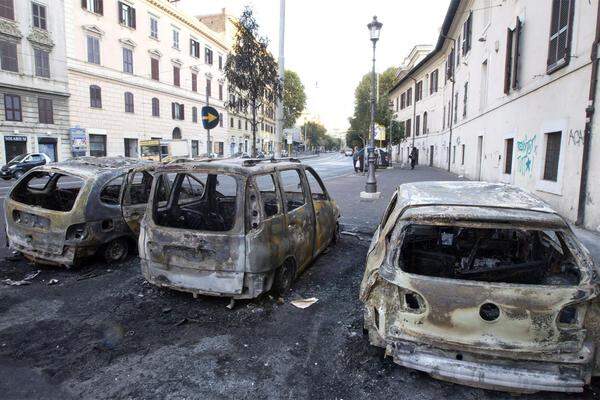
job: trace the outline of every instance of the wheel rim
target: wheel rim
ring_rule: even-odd
[[[124,256],[126,250],[124,244],[120,241],[113,241],[108,247],[106,251],[106,253],[109,259],[115,261],[121,260]]]

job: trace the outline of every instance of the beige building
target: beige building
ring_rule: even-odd
[[[532,192],[550,204],[569,220],[582,222],[590,229],[600,229],[600,189],[593,184],[598,175],[599,157],[591,151],[589,168],[584,168],[585,140],[586,124],[590,110],[590,88],[597,78],[591,73],[597,60],[595,51],[596,31],[598,24],[598,1],[550,0],[508,0],[499,5],[490,0],[451,0],[436,47],[403,75],[391,92],[397,119],[405,125],[406,137],[398,148],[400,160],[406,161],[413,145],[419,150],[419,163],[446,169],[471,179],[515,184]],[[597,142],[597,129],[590,134],[595,146]],[[589,170],[587,185],[582,185],[587,175]]]

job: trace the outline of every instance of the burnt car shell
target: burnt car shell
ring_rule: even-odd
[[[39,167],[27,173],[15,184],[5,202],[5,219],[9,246],[23,254],[26,258],[39,263],[71,267],[76,264],[83,258],[95,255],[102,246],[116,239],[123,238],[134,243],[136,238],[123,219],[119,202],[119,194],[121,190],[121,180],[132,167],[149,163],[121,157],[81,157],[62,162]],[[51,183],[53,179],[64,180],[59,190],[48,191],[50,183],[31,184],[39,178]],[[111,199],[101,200],[101,194],[110,195]],[[115,187],[107,187],[114,183]]]
[[[566,222],[543,202],[514,186],[478,182],[424,182],[401,185],[393,198],[371,243],[360,293],[364,308],[364,325],[372,345],[381,347],[400,365],[426,372],[436,378],[476,387],[516,392],[552,391],[580,392],[599,371],[597,345],[599,337],[598,272],[587,250],[580,244]]]
[[[143,276],[152,284],[195,294],[240,298],[253,298],[271,289],[277,277],[284,272],[289,275],[289,283],[325,249],[338,233],[339,210],[314,171],[298,162],[285,160],[231,159],[159,166],[154,169],[155,179],[147,209],[140,226],[139,251]],[[300,183],[289,188],[281,178],[281,174],[297,176]],[[322,193],[314,192],[308,178],[309,173],[315,178],[314,182]],[[272,182],[272,190],[259,187],[258,180]],[[124,199],[123,212],[127,216],[130,206]],[[183,199],[182,194],[187,183],[191,184]],[[297,196],[300,201],[294,202],[291,196]]]

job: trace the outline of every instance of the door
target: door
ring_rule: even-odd
[[[153,176],[149,171],[141,169],[137,169],[129,172],[123,184],[124,186],[121,192],[121,206],[123,218],[133,232],[138,235],[140,231],[140,223],[145,213],[151,190]]]
[[[7,163],[17,156],[27,153],[27,136],[5,136],[4,141],[5,139],[5,147],[6,163]]]
[[[483,145],[483,136],[478,136],[477,146],[477,150],[476,171],[476,180],[481,180],[482,174],[482,167]]]
[[[429,157],[429,166],[432,167],[433,167],[434,161],[434,146],[432,145],[430,146]]]
[[[305,169],[310,191],[315,215],[316,227],[316,231],[314,255],[318,254],[326,248],[330,242],[335,232],[337,222],[335,214],[335,207],[319,176],[311,167]]]
[[[53,138],[38,138],[38,146],[39,152],[44,154],[48,156],[52,162],[57,162],[57,140]]]
[[[291,251],[294,256],[299,271],[305,268],[313,258],[315,237],[315,216],[312,204],[309,200],[310,195],[304,175],[300,170],[295,168],[279,171],[279,179],[283,194],[284,204],[286,215],[286,236],[289,241]]]

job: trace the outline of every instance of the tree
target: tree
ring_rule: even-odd
[[[259,109],[264,105],[267,110],[272,110],[271,105],[277,100],[282,98],[282,90],[280,81],[278,77],[278,70],[277,63],[268,50],[268,40],[264,37],[259,36],[258,30],[259,26],[250,7],[246,7],[241,16],[234,24],[236,29],[234,44],[225,64],[225,76],[228,82],[230,95],[226,106],[230,111],[247,114],[249,106],[251,114],[250,122],[252,130],[252,156],[256,157],[256,134],[258,127],[265,115],[258,115]]]
[[[318,122],[309,121],[304,124],[302,128],[305,135],[305,141],[308,146],[312,148],[317,148],[324,147],[327,151],[337,147],[339,143],[339,140],[327,134],[327,129],[323,125]]]
[[[367,145],[370,129],[370,104],[371,82],[371,73],[367,73],[361,80],[355,90],[355,107],[353,116],[349,119],[350,123],[350,128],[346,136],[346,142],[350,147]],[[397,70],[395,67],[390,67],[379,75],[378,98],[376,106],[375,123],[388,128],[392,117],[392,112],[389,106],[389,91],[397,82],[396,74]]]
[[[284,128],[290,128],[294,126],[296,121],[301,114],[305,107],[306,101],[306,96],[303,85],[297,73],[290,70],[285,70],[283,96],[284,118]]]

